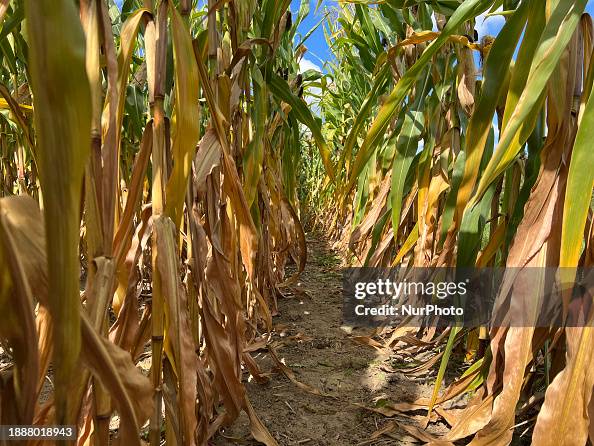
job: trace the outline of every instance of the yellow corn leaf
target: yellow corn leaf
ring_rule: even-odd
[[[166,212],[178,227],[181,228],[184,200],[187,189],[187,184],[193,158],[199,139],[199,84],[198,69],[193,50],[192,41],[187,25],[183,21],[172,1],[170,7],[172,30],[175,71],[175,92],[176,96],[175,121],[175,128],[172,147],[174,167],[167,185],[167,195]]]

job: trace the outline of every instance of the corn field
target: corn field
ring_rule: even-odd
[[[324,236],[352,267],[594,267],[593,189],[594,185],[594,100],[590,100],[594,79],[594,28],[585,0],[387,0],[301,1],[296,12],[289,0],[0,0],[0,354],[0,425],[77,426],[77,445],[212,445],[220,432],[247,415],[252,440],[270,446],[280,444],[251,403],[245,377],[265,387],[271,378],[253,353],[268,347],[283,298],[297,287],[308,262],[308,229]],[[374,410],[388,417],[422,412],[424,421],[396,422],[422,444],[517,445],[519,431],[529,427],[529,443],[539,446],[594,444],[594,335],[591,312],[581,327],[385,327],[359,339],[400,357],[420,358],[406,373],[427,375],[432,389],[430,396]],[[319,24],[332,55],[321,72],[299,68],[312,34],[298,31],[314,9],[325,10]],[[477,38],[475,26],[486,15],[504,17],[502,32]],[[298,386],[293,391],[326,394],[298,381],[280,360],[276,366]],[[439,434],[430,429],[438,418],[448,427]],[[447,403],[463,396],[464,405],[451,410]],[[23,444],[55,444],[46,440],[27,440]]]

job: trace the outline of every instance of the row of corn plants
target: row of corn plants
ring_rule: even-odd
[[[305,267],[305,237],[299,219],[297,173],[300,160],[300,126],[308,126],[331,176],[330,155],[319,124],[302,98],[303,88],[320,77],[312,72],[298,74],[307,36],[297,35],[297,27],[310,10],[305,0],[296,16],[289,13],[290,0],[197,1],[193,0],[53,0],[0,0],[0,169],[2,173],[0,196],[0,346],[11,362],[0,371],[0,425],[77,425],[79,444],[152,444],[205,445],[220,428],[229,425],[244,411],[250,419],[252,436],[266,445],[277,445],[252,408],[242,383],[246,372],[262,383],[267,380],[249,353],[263,342],[262,334],[270,331],[277,300]],[[285,264],[293,261],[295,274],[285,276]],[[137,364],[149,362],[143,373]]]
[[[351,264],[368,266],[463,267],[500,266],[522,268],[550,266],[591,266],[594,259],[594,229],[591,204],[594,181],[592,138],[594,127],[592,19],[584,13],[587,0],[489,0],[415,1],[396,0],[383,2],[343,2],[328,13],[335,18],[325,26],[327,40],[334,57],[328,64],[320,104],[324,136],[334,156],[335,181],[318,182],[321,158],[300,170],[304,182],[315,185],[302,194],[322,227],[334,235],[336,244],[349,252]],[[533,445],[582,445],[592,438],[594,333],[588,321],[585,328],[449,328],[444,333],[430,327],[421,330],[404,326],[374,333],[399,358],[418,358],[403,369],[412,376],[433,373],[435,381],[432,397],[381,408],[388,415],[426,408],[426,423],[406,430],[424,441],[447,445],[462,439],[472,445],[503,445],[511,443],[515,430],[531,432]],[[476,36],[475,23],[491,15],[502,15],[506,22],[498,36]],[[467,366],[449,386],[443,388],[445,374],[456,354],[465,356]],[[450,426],[449,433],[436,437],[423,430],[436,416]],[[466,394],[464,410],[447,405]]]

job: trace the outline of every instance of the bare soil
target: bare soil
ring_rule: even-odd
[[[341,319],[342,301],[340,258],[330,249],[322,238],[308,235],[308,263],[297,288],[279,301],[280,315],[274,318],[275,331],[273,337],[279,359],[291,369],[298,381],[313,387],[330,396],[315,395],[300,388],[279,371],[267,350],[253,354],[262,370],[271,373],[271,381],[264,385],[251,381],[246,383],[248,396],[261,420],[281,446],[302,446],[400,445],[413,444],[415,439],[396,429],[387,436],[378,435],[375,440],[370,437],[390,421],[382,415],[358,406],[376,407],[378,401],[385,399],[392,401],[411,401],[430,392],[431,386],[407,379],[404,375],[388,371],[389,358],[378,355],[374,349],[354,342],[351,338],[349,327],[343,327]],[[216,436],[212,443],[217,446],[240,444],[257,445],[250,435],[248,417],[243,414],[234,424]],[[413,424],[414,416],[399,422]]]

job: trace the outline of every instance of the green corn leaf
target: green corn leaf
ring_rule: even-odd
[[[553,10],[541,37],[532,62],[525,87],[509,121],[504,129],[494,154],[485,171],[480,181],[475,195],[469,205],[476,203],[489,186],[505,169],[516,156],[525,141],[531,133],[532,128],[523,127],[524,138],[514,141],[518,132],[527,121],[534,125],[538,116],[539,106],[542,102],[546,84],[556,68],[561,56],[573,34],[587,3],[587,0],[576,0],[574,1],[563,1]],[[525,64],[516,68],[522,70],[529,69]],[[530,39],[531,35],[524,38]]]
[[[594,99],[591,95],[586,105],[576,138],[571,159],[568,176],[563,217],[560,262],[560,267],[577,267],[580,256],[585,227],[592,197],[592,191],[594,184],[594,152],[591,145],[594,140]]]
[[[348,181],[342,191],[343,195],[347,195],[355,184],[362,169],[373,152],[384,138],[384,132],[394,115],[400,108],[408,92],[415,82],[422,71],[441,47],[445,44],[449,36],[455,33],[462,23],[486,10],[493,2],[489,0],[467,0],[460,5],[436,40],[431,43],[412,67],[402,76],[380,109],[360,148],[356,158]]]
[[[463,211],[474,189],[478,176],[479,165],[482,163],[485,146],[492,124],[493,116],[500,98],[504,91],[506,83],[502,82],[508,74],[509,67],[518,41],[526,23],[530,2],[524,2],[520,9],[518,9],[505,25],[492,47],[484,68],[484,80],[480,96],[474,112],[469,123],[466,138],[464,174],[460,183],[454,220],[456,227],[460,224]],[[536,33],[540,30],[533,28]],[[448,230],[449,226],[443,229]]]
[[[268,73],[268,77],[267,81],[269,89],[274,96],[290,105],[298,120],[310,129],[318,147],[328,176],[334,180],[334,169],[332,165],[330,150],[322,133],[321,128],[318,122],[314,117],[304,101],[292,93],[286,81],[274,73]]]
[[[26,0],[25,5],[29,43],[29,57],[35,114],[35,125],[39,148],[48,256],[49,302],[53,323],[54,356],[59,359],[59,367],[55,368],[55,394],[56,424],[77,424],[75,402],[71,401],[69,388],[79,373],[77,369],[81,342],[80,327],[79,264],[78,248],[80,216],[79,212],[81,191],[84,169],[90,149],[91,123],[91,103],[90,88],[85,68],[85,40],[75,4],[69,0]]]

